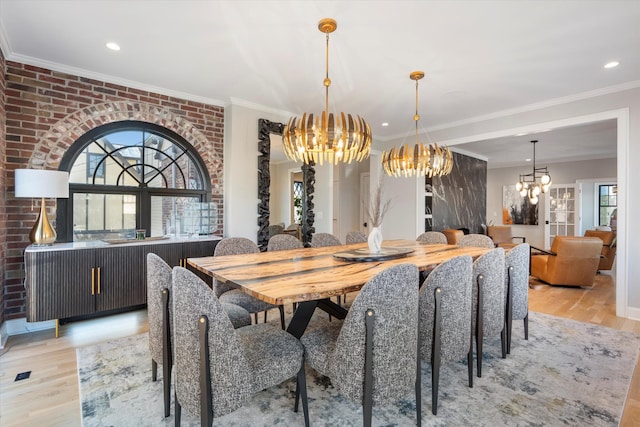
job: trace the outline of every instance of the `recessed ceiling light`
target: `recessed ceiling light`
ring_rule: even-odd
[[[533,159],[530,158],[525,159],[526,162],[529,162]]]
[[[613,61],[606,63],[603,67],[607,69],[617,67],[620,63],[617,61]]]
[[[110,49],[115,51],[119,51],[120,50],[120,46],[116,43],[112,42],[108,42],[107,44],[106,42],[106,47]]]
[[[389,123],[388,122],[384,122],[380,125],[384,127],[390,126],[389,125]]]

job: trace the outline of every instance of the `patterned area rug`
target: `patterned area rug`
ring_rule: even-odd
[[[536,313],[530,313],[529,340],[524,341],[522,321],[514,323],[512,350],[507,359],[500,359],[500,337],[485,342],[485,355],[482,378],[474,377],[474,388],[468,388],[466,362],[452,363],[442,366],[440,377],[440,397],[437,417],[431,414],[431,374],[429,365],[423,363],[422,424],[428,426],[544,426],[570,425],[579,426],[618,426],[640,346],[640,335]],[[152,382],[147,334],[142,334],[77,350],[83,426],[168,426],[174,423],[172,406],[170,418],[163,418],[162,381]],[[291,380],[281,385],[258,393],[238,411],[214,420],[214,425],[237,426],[285,426],[304,425],[302,411],[293,413],[295,382]],[[361,406],[345,399],[335,391],[328,380],[308,368],[307,376],[311,424],[315,426],[362,426],[362,411]],[[374,407],[374,426],[415,426],[415,401],[412,395],[394,405],[386,407]],[[199,418],[183,411],[182,426],[198,426]]]

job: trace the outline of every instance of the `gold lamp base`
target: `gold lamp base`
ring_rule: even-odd
[[[34,245],[41,246],[51,245],[55,242],[57,235],[55,229],[51,225],[48,219],[46,211],[45,201],[44,196],[41,200],[40,212],[36,223],[33,227],[29,235],[30,240]]]

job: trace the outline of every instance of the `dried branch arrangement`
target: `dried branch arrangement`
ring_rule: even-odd
[[[379,177],[377,185],[374,192],[371,195],[369,205],[366,212],[371,221],[371,226],[376,228],[380,226],[390,206],[391,199],[383,200],[383,186],[384,174],[379,172]]]

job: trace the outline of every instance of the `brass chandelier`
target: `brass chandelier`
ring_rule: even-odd
[[[424,77],[424,71],[415,71],[409,74],[410,79],[416,81],[416,111],[414,116],[415,126],[415,144],[412,151],[408,144],[402,146],[397,150],[395,146],[388,152],[384,151],[382,161],[385,172],[389,175],[397,177],[402,176],[406,177],[415,175],[420,176],[426,175],[430,177],[447,175],[452,171],[453,163],[452,153],[447,147],[429,143],[427,144],[419,143],[418,132],[418,122],[420,118],[418,111],[418,81]]]
[[[521,174],[520,173],[518,182],[516,184],[516,189],[523,198],[528,196],[530,204],[535,205],[538,203],[538,197],[540,193],[546,193],[550,188],[552,183],[550,175],[546,166],[544,167],[536,167],[535,158],[535,146],[538,141],[536,140],[532,140],[533,148],[533,169],[531,173]],[[540,184],[536,181],[540,178]]]
[[[318,29],[326,35],[326,75],[323,83],[325,87],[325,109],[320,116],[305,112],[301,118],[292,117],[283,130],[283,136],[284,152],[289,159],[295,161],[301,161],[307,164],[326,161],[335,165],[339,162],[349,163],[353,160],[359,161],[367,158],[370,153],[372,139],[370,126],[363,118],[342,112],[336,116],[328,111],[329,101],[329,87],[331,83],[329,76],[329,34],[335,31],[337,27],[337,22],[329,17],[319,21]]]

